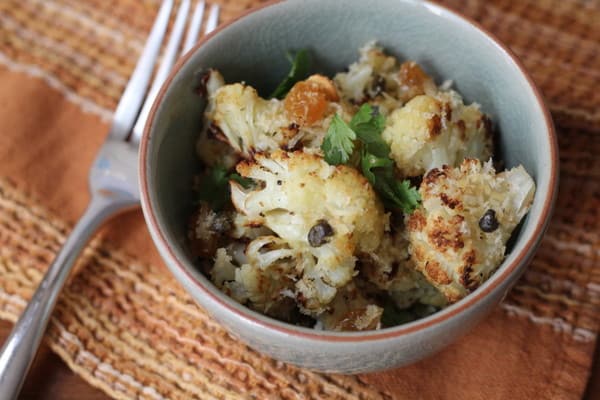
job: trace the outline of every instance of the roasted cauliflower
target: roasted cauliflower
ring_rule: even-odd
[[[410,61],[400,64],[395,57],[386,55],[381,47],[377,46],[375,42],[371,42],[360,49],[360,57],[358,61],[350,66],[347,72],[337,74],[334,79],[344,100],[353,104],[360,104],[367,102],[378,106],[381,112],[386,115],[416,96],[424,94],[435,94],[437,90],[435,83],[415,62]]]
[[[483,283],[504,259],[507,242],[512,232],[527,212],[532,204],[535,187],[533,180],[521,166],[496,174],[491,162],[482,163],[477,160],[467,159],[457,168],[445,167],[431,170],[424,178],[420,188],[423,205],[407,218],[409,250],[416,267],[431,283],[443,293],[449,302],[456,302]]]
[[[228,84],[215,69],[203,75],[199,91],[207,101],[196,152],[207,169],[195,178],[196,208],[188,223],[189,253],[198,258],[198,266],[222,292],[255,311],[293,324],[335,331],[357,331],[383,328],[422,318],[463,298],[482,284],[503,261],[510,236],[532,205],[536,184],[522,166],[497,174],[493,166],[493,143],[491,121],[475,104],[466,104],[457,92],[450,90],[450,80],[439,86],[415,61],[400,62],[373,42],[362,47],[359,59],[332,79],[316,74],[308,77],[307,57],[296,55],[290,73],[274,92],[275,99],[262,98],[254,88],[243,82]]]
[[[235,182],[231,183],[232,201],[237,211],[247,217],[252,226],[265,226],[285,241],[291,248],[309,252],[316,262],[307,264],[297,285],[298,295],[305,308],[318,312],[331,301],[337,289],[349,282],[355,274],[356,253],[361,252],[371,252],[379,246],[387,225],[387,217],[379,200],[367,180],[356,170],[345,165],[331,166],[318,156],[301,152],[290,153],[278,150],[269,155],[257,154],[254,161],[240,162],[236,170],[243,176],[258,182],[256,189],[247,190]]]
[[[437,289],[428,282],[420,272],[416,270],[409,253],[408,241],[403,232],[394,235],[386,234],[383,239],[379,248],[368,254],[363,254],[360,259],[361,263],[360,272],[365,281],[375,287],[377,291],[383,291],[387,293],[399,309],[406,309],[417,303],[441,307],[445,305],[446,299]]]
[[[277,149],[292,149],[298,147],[319,147],[332,115],[336,113],[345,113],[344,108],[338,103],[339,97],[332,81],[321,75],[314,75],[303,81],[297,82],[283,100],[273,99],[268,100],[261,97],[254,88],[243,83],[221,84],[222,78],[210,78],[207,88],[208,102],[205,115],[206,136],[213,136],[228,144],[235,152],[246,158],[251,158],[254,153],[273,151]],[[199,146],[199,150],[205,158],[210,158],[209,150],[221,150],[214,145],[205,147]]]
[[[487,116],[481,112],[476,104],[464,105],[461,97],[455,91],[439,92],[436,96],[420,95],[414,98],[403,107],[396,110],[389,116],[386,127],[382,134],[383,139],[391,146],[391,155],[398,169],[403,176],[419,176],[434,168],[445,165],[457,166],[466,158],[474,158],[486,161],[492,156],[493,148],[491,125]]]
[[[326,311],[320,314],[317,318],[317,328],[336,331],[357,331],[377,329],[380,325],[383,308],[377,305],[373,300],[369,300],[353,281],[341,288],[338,292]]]
[[[228,145],[218,133],[220,132],[215,130],[215,126],[209,121],[205,120],[201,131],[196,143],[196,152],[203,163],[210,167],[221,165],[231,169],[239,161],[240,157],[232,147]],[[217,71],[212,69],[204,73],[200,90],[208,98],[213,98],[216,91],[225,84],[222,75]],[[207,106],[207,110],[211,109],[213,105],[209,102]]]
[[[298,256],[297,252],[289,248],[283,239],[272,236],[262,236],[248,243],[241,266],[237,264],[234,258],[226,248],[219,248],[216,254],[214,267],[211,272],[211,279],[220,289],[239,302],[245,304],[262,313],[284,319],[295,307],[293,299],[289,295],[294,287],[293,272],[297,267]]]

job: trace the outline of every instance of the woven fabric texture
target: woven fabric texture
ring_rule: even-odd
[[[383,373],[354,376],[318,374],[271,360],[237,341],[197,306],[165,269],[151,243],[139,211],[115,219],[88,245],[59,301],[46,336],[47,343],[85,380],[117,399],[263,398],[374,399],[409,398],[580,398],[585,390],[600,324],[600,72],[600,3],[582,0],[490,0],[447,0],[442,3],[471,17],[504,41],[521,59],[546,98],[557,126],[561,163],[560,192],[553,221],[531,266],[498,309],[471,333],[436,356],[412,366]],[[0,115],[3,133],[0,137],[0,318],[15,321],[88,200],[87,169],[106,134],[109,120],[140,52],[158,6],[158,1],[4,0],[0,2]],[[227,22],[261,1],[222,0],[220,23]]]

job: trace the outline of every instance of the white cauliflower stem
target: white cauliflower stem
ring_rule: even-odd
[[[421,185],[422,206],[407,218],[408,235],[411,255],[417,269],[452,302],[459,300],[486,280],[504,259],[506,244],[512,232],[530,208],[534,196],[535,184],[522,166],[497,174],[490,162],[483,164],[477,160],[467,159],[457,168],[446,167],[430,171],[425,177]]]

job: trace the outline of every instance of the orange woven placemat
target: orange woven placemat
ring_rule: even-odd
[[[561,186],[555,215],[539,252],[528,271],[493,315],[465,338],[429,360],[392,372],[359,376],[317,374],[277,362],[255,352],[234,339],[200,309],[165,270],[148,237],[139,212],[117,218],[89,246],[80,261],[78,271],[63,292],[47,333],[47,343],[82,377],[115,398],[416,398],[580,398],[585,388],[600,323],[600,157],[600,25],[600,3],[571,0],[512,1],[508,0],[449,0],[444,3],[476,19],[507,43],[521,58],[546,97],[558,128],[561,163]],[[48,0],[5,0],[0,2],[0,119],[3,129],[0,139],[0,318],[15,320],[85,204],[87,168],[106,133],[107,123],[134,65],[158,6],[158,1]],[[259,1],[221,1],[221,22],[227,21]]]

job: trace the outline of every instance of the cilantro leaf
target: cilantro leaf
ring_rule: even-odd
[[[362,138],[369,140],[373,140],[381,135],[381,133],[385,127],[385,117],[379,113],[378,107],[373,107],[369,104],[363,104],[350,122],[350,127]]]
[[[381,194],[388,206],[388,208],[399,208],[406,214],[412,213],[418,206],[421,200],[420,194],[415,187],[411,187],[408,180],[399,181],[388,175],[385,174],[378,177],[377,182],[374,186],[377,191]]]
[[[378,157],[387,157],[390,151],[389,145],[382,138],[381,133],[385,127],[385,117],[379,113],[379,109],[368,104],[363,104],[357,113],[352,119],[350,123],[350,127],[356,134],[358,138],[362,141],[368,152]]]
[[[409,180],[400,181],[395,178],[394,173],[394,163],[388,156],[384,157],[377,157],[364,148],[361,154],[361,170],[363,174],[376,190],[382,197],[388,208],[399,208],[405,213],[411,213],[418,205],[421,199],[419,193],[416,188],[411,186]]]
[[[272,98],[282,99],[286,95],[296,82],[300,81],[307,77],[309,73],[310,63],[310,57],[308,51],[305,49],[300,49],[292,60],[292,55],[288,53],[288,59],[292,65],[288,74],[272,93],[269,97]]]
[[[421,197],[416,187],[412,186],[410,180],[397,181],[399,180],[394,180],[394,190],[396,198],[400,199],[401,207],[405,213],[410,213],[416,209],[421,201]]]
[[[338,115],[334,115],[321,147],[324,153],[325,160],[331,165],[346,164],[350,161],[354,165],[358,164],[363,174],[382,198],[388,208],[401,210],[405,213],[411,213],[418,205],[421,200],[419,193],[416,188],[412,187],[408,180],[400,181],[396,179],[394,172],[394,163],[390,156],[390,147],[383,139],[381,134],[385,127],[385,117],[379,113],[378,109],[368,104],[363,104],[351,120],[350,124],[346,124]],[[353,143],[358,138],[357,146]]]
[[[393,162],[390,158],[386,157],[378,157],[375,155],[368,152],[368,150],[364,149],[361,154],[361,169],[364,176],[368,179],[371,184],[375,186],[377,179],[374,171],[371,171],[375,168],[382,168],[386,169],[392,167],[393,167]]]
[[[324,153],[325,160],[331,165],[337,165],[347,163],[354,150],[354,141],[356,138],[356,134],[336,113],[332,119],[321,147]]]
[[[201,178],[200,185],[197,195],[197,200],[208,203],[211,208],[216,211],[220,211],[229,203],[231,198],[229,181],[232,180],[237,182],[246,189],[252,188],[255,184],[253,179],[243,177],[236,173],[229,173],[227,169],[223,166],[217,165],[211,170],[207,171],[206,175]]]

